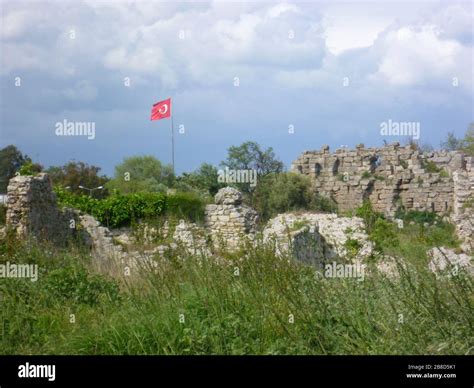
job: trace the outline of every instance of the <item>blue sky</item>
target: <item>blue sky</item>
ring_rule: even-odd
[[[105,174],[112,174],[114,166],[128,156],[150,154],[167,163],[171,162],[169,120],[149,122],[152,103],[172,96],[175,131],[177,172],[192,171],[203,162],[217,164],[226,157],[228,147],[251,139],[266,147],[271,146],[287,166],[304,150],[318,149],[328,143],[333,151],[342,145],[353,146],[361,142],[369,146],[380,146],[384,141],[405,141],[404,137],[385,137],[380,134],[380,124],[389,120],[420,123],[421,142],[437,146],[450,130],[461,137],[473,118],[473,13],[471,2],[443,1],[353,2],[223,2],[89,1],[5,1],[1,0],[1,63],[0,148],[12,143],[45,166],[63,164],[72,159],[100,166]],[[95,138],[56,136],[55,123],[64,121],[95,122]],[[179,124],[184,126],[184,134],[178,132]]]

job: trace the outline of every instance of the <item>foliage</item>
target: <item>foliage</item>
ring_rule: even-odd
[[[362,248],[362,244],[356,239],[349,238],[345,241],[344,245],[344,249],[345,248],[348,254],[348,256],[352,258],[357,256],[358,252]]]
[[[129,225],[142,219],[154,218],[163,215],[168,215],[195,221],[204,219],[204,204],[198,196],[188,193],[181,193],[167,196],[161,193],[137,193],[125,195],[119,194],[114,195],[101,200],[98,200],[85,195],[75,195],[61,188],[56,188],[55,191],[58,197],[58,201],[61,205],[76,208],[94,216],[103,224],[114,228],[122,226]]]
[[[438,173],[442,171],[433,161],[429,160],[427,161],[422,161],[421,166],[422,164],[422,168],[424,168],[426,172],[431,173]]]
[[[2,322],[9,323],[1,338],[0,354],[83,355],[255,355],[293,355],[434,354],[470,354],[474,345],[472,335],[473,310],[472,297],[474,286],[472,278],[461,273],[451,277],[436,277],[425,268],[398,268],[398,278],[388,278],[375,270],[361,282],[353,279],[329,279],[317,277],[314,269],[291,260],[282,260],[265,246],[247,247],[241,252],[223,257],[231,264],[226,266],[214,258],[188,255],[185,260],[176,260],[174,255],[159,264],[158,270],[144,273],[133,281],[93,274],[84,254],[59,251],[50,252],[50,248],[20,242],[16,247],[17,256],[27,262],[38,262],[43,270],[37,283],[13,279],[0,283],[0,291],[2,295]],[[70,314],[76,314],[76,324],[69,323]],[[405,317],[402,324],[398,318],[401,311]],[[241,276],[235,276],[235,266],[239,268]],[[294,314],[294,321],[289,322],[289,314]],[[180,324],[180,313],[184,319]]]
[[[72,268],[60,268],[50,271],[45,281],[44,287],[50,298],[59,301],[72,301],[79,304],[95,305],[99,303],[101,297],[105,297],[109,300],[113,301],[117,301],[119,297],[119,290],[116,283],[108,280],[99,275],[90,275],[83,266],[77,266]]]
[[[404,221],[404,223],[415,222],[415,223],[424,224],[424,223],[433,224],[436,222],[442,222],[440,217],[436,213],[432,212],[412,210],[406,211],[400,207],[395,213],[395,217]]]
[[[218,182],[218,172],[217,168],[207,163],[203,163],[197,170],[191,173],[183,173],[179,178],[178,176],[174,187],[184,192],[182,184],[187,185],[191,188],[195,189],[199,192],[205,195],[209,196],[213,196],[217,193],[219,189],[224,187],[227,185]]]
[[[337,212],[337,204],[330,198],[321,195],[317,193],[318,194],[316,194],[312,196],[310,204],[309,209],[315,211],[327,213],[333,213]]]
[[[290,173],[271,173],[264,177],[258,182],[254,198],[253,204],[263,221],[267,220],[280,213],[296,210],[309,209],[311,205],[311,198],[312,196],[310,179],[306,176],[300,174]]]
[[[46,171],[49,175],[54,185],[66,187],[72,192],[79,195],[89,193],[78,187],[81,186],[92,189],[105,185],[109,179],[103,175],[99,175],[101,168],[81,162],[71,161],[62,166],[51,166]],[[104,189],[102,190],[96,190],[91,194],[96,198],[105,198],[108,194],[108,190]]]
[[[26,162],[20,167],[18,171],[19,175],[26,176],[28,175],[31,176],[41,171],[41,166],[30,161],[29,161],[27,162]]]
[[[28,156],[23,154],[13,145],[10,145],[0,150],[0,193],[6,193],[9,180],[14,177],[16,173],[23,165],[27,163],[31,163],[30,167],[33,172],[37,172],[41,171],[41,166],[38,164],[33,164],[31,160]]]
[[[465,133],[464,138],[460,139],[455,136],[453,132],[448,133],[447,138],[440,144],[443,148],[449,151],[454,151],[458,150],[463,152],[469,156],[474,156],[474,123],[470,123],[469,127]]]
[[[195,222],[204,220],[204,207],[205,203],[203,201],[198,195],[191,193],[177,193],[173,195],[168,195],[166,198],[166,205],[165,207],[167,215],[172,216],[179,219],[186,219]]]
[[[460,150],[460,149],[462,145],[462,140],[457,138],[454,133],[455,132],[449,132],[445,140],[441,142],[441,147],[446,150],[449,151],[453,151]]]
[[[399,245],[397,226],[393,223],[386,220],[382,218],[377,218],[369,234],[369,239],[374,242],[375,249],[380,252],[385,252],[388,248],[392,248]]]
[[[360,207],[356,209],[356,216],[361,217],[364,221],[366,228],[367,232],[370,234],[374,228],[375,224],[378,219],[383,219],[384,215],[374,210],[372,204],[369,200],[365,200]]]
[[[132,156],[134,157],[125,158],[123,162],[115,167],[115,171],[114,178],[105,185],[111,191],[116,190],[122,194],[126,194],[144,192],[151,192],[155,193],[160,192],[164,193],[173,186],[175,179],[171,165],[163,165],[161,161],[152,156]]]
[[[283,171],[283,163],[277,159],[271,147],[265,150],[261,149],[259,144],[251,141],[247,141],[238,146],[231,146],[228,150],[228,155],[226,160],[221,162],[221,166],[236,170],[256,170],[257,172],[258,179],[262,179],[266,175],[272,173],[279,173]],[[246,195],[247,195],[251,198],[255,188],[254,188],[248,183],[236,183],[235,186]]]

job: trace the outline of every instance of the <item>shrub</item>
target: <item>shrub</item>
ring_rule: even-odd
[[[438,222],[442,222],[440,218],[436,213],[432,212],[412,210],[408,211],[404,211],[403,209],[398,209],[395,214],[395,218],[401,219],[406,223],[413,222],[421,224],[427,223],[432,225],[435,221]]]
[[[129,225],[133,222],[143,218],[153,217],[164,213],[166,203],[166,195],[159,193],[140,193],[125,195],[117,194],[105,199],[99,200],[83,195],[75,195],[61,188],[55,189],[60,204],[64,206],[74,207],[97,218],[100,222],[108,226],[117,227]]]
[[[310,178],[301,174],[289,173],[268,174],[260,180],[255,191],[253,205],[259,214],[263,222],[278,214],[290,211],[301,210],[311,210],[330,211],[334,210],[335,206],[329,199],[316,195],[316,197],[312,191]]]
[[[166,198],[166,214],[170,216],[174,216],[178,218],[182,218],[190,220],[194,222],[204,220],[204,202],[197,194],[193,193],[177,193]]]
[[[358,253],[362,246],[360,242],[359,241],[355,239],[350,238],[345,241],[344,246],[347,252],[349,257],[355,257]]]
[[[448,178],[449,176],[448,170],[447,172],[445,169],[441,169],[440,173],[440,177],[443,178]]]
[[[361,177],[364,179],[369,179],[371,177],[371,173],[367,171],[365,171],[363,172]]]
[[[35,175],[36,172],[39,172],[35,169],[35,165],[30,161],[22,165],[18,171],[20,175]]]
[[[394,224],[382,218],[377,218],[369,234],[369,239],[374,242],[375,249],[380,252],[384,252],[387,248],[391,248],[395,247],[399,245],[397,226]]]
[[[312,197],[309,208],[312,210],[330,213],[332,212],[336,212],[337,210],[337,204],[331,199],[327,197],[320,195],[321,194],[317,194]]]
[[[431,173],[437,173],[441,172],[441,169],[432,161],[422,161],[421,166],[422,164],[422,168],[424,168],[426,172]]]
[[[356,211],[356,216],[361,217],[364,221],[367,232],[370,234],[374,227],[377,220],[383,218],[383,214],[376,212],[373,208],[372,204],[369,200],[365,200],[362,205]]]
[[[192,193],[178,193],[173,195],[167,196],[161,193],[137,193],[125,195],[117,194],[101,200],[94,199],[84,195],[75,195],[59,187],[54,189],[57,194],[59,203],[64,206],[76,208],[97,218],[102,223],[113,228],[132,224],[141,219],[154,218],[165,214],[194,221],[198,221],[204,219],[204,202],[196,195]]]

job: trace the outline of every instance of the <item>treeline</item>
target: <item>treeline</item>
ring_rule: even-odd
[[[24,154],[12,144],[0,150],[0,193],[6,193],[8,182],[15,174],[30,175],[44,170],[49,174],[63,204],[77,207],[95,214],[99,219],[106,218],[114,225],[122,224],[121,219],[131,219],[136,217],[134,206],[141,206],[145,209],[153,207],[158,198],[172,197],[182,199],[175,193],[186,193],[187,197],[177,207],[189,208],[189,202],[195,204],[196,197],[204,204],[210,202],[219,189],[226,186],[234,186],[242,192],[246,203],[254,207],[259,213],[263,222],[279,213],[296,210],[336,211],[335,205],[330,199],[314,195],[309,177],[285,171],[284,166],[271,147],[265,149],[255,142],[247,141],[238,146],[229,147],[226,159],[219,164],[220,169],[208,163],[204,163],[194,171],[182,173],[178,176],[174,175],[171,166],[150,155],[128,157],[116,166],[113,177],[102,175],[100,167],[73,160],[62,166],[52,166],[46,169]],[[463,138],[457,138],[450,132],[440,146],[447,150],[460,150],[474,157],[474,127],[472,123]],[[255,181],[226,180],[222,175],[223,169],[235,171],[251,171],[256,174]],[[191,206],[190,214],[196,214],[196,208]],[[148,193],[162,195],[164,197],[144,195]],[[126,215],[122,209],[129,209]],[[116,210],[121,215],[114,215]]]

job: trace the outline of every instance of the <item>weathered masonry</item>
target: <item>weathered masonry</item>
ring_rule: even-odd
[[[305,151],[292,165],[292,171],[311,176],[315,193],[331,198],[335,201],[341,211],[350,210],[360,206],[365,199],[370,200],[375,209],[389,215],[393,215],[397,208],[402,205],[408,210],[432,211],[443,215],[452,212],[454,207],[455,182],[453,176],[455,171],[466,172],[473,171],[473,158],[464,156],[461,152],[438,151],[425,154],[409,146],[401,147],[397,143],[380,148],[366,148],[361,143],[355,150],[339,149],[334,153],[329,153],[329,147],[325,146],[319,151]]]

